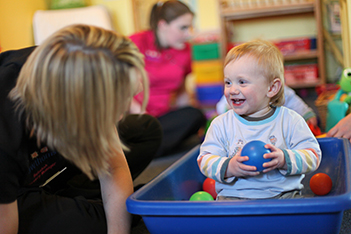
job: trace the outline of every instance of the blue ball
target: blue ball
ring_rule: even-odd
[[[265,148],[266,147],[263,146],[267,144],[261,141],[255,140],[249,142],[245,145],[244,146],[241,153],[242,156],[248,156],[250,160],[243,162],[244,164],[252,166],[256,166],[257,171],[262,171],[266,168],[263,167],[263,163],[271,161],[271,159],[264,159],[263,156],[264,154],[272,152],[270,150]]]

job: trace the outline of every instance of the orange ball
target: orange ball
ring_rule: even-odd
[[[330,177],[327,174],[323,173],[318,173],[314,175],[313,175],[310,180],[310,187],[313,193],[317,194],[315,195],[320,195],[320,196],[328,194],[331,191],[332,187],[332,181]]]
[[[203,191],[205,191],[209,193],[214,198],[212,199],[216,199],[217,195],[215,187],[215,180],[210,178],[206,178],[204,182],[203,183]]]

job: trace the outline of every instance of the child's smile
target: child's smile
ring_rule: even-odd
[[[232,103],[234,106],[238,106],[242,105],[245,101],[245,99],[231,99]]]

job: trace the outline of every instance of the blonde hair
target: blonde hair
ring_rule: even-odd
[[[281,79],[282,86],[278,93],[270,99],[270,104],[274,106],[281,106],[285,103],[284,92],[284,69],[283,56],[279,49],[274,45],[270,42],[258,39],[259,40],[253,40],[239,45],[231,49],[227,54],[224,63],[224,67],[231,62],[239,59],[244,56],[251,56],[256,59],[259,67],[262,71],[265,77],[271,82],[276,78]]]
[[[49,38],[31,54],[20,72],[16,85],[9,95],[15,101],[20,112],[26,114],[27,125],[37,137],[38,141],[43,142],[80,168],[91,179],[101,173],[109,173],[109,159],[115,155],[123,145],[116,134],[116,124],[128,110],[134,94],[133,90],[134,86],[131,82],[131,76],[136,76],[135,70],[139,71],[144,88],[144,97],[143,108],[144,110],[148,99],[148,81],[144,67],[143,56],[136,47],[129,39],[114,32],[88,25],[73,25],[60,30]],[[140,77],[134,77],[136,81]]]

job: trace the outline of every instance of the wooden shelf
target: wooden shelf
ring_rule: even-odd
[[[226,18],[226,20],[232,20],[249,19],[282,15],[287,15],[305,13],[313,13],[315,8],[314,2],[301,2],[303,3],[293,4],[281,5],[263,6],[252,8],[247,8],[249,7],[243,8],[236,8],[228,7],[224,8],[220,11],[221,17]]]
[[[318,80],[312,81],[300,81],[296,82],[298,81],[292,82],[286,82],[286,86],[287,85],[291,88],[295,89],[296,88],[312,88],[322,84],[322,83],[319,78]]]
[[[318,72],[319,76],[318,80],[302,82],[289,83],[287,84],[293,88],[308,88],[317,86],[321,84],[325,83],[324,45],[324,41],[322,24],[320,0],[310,0],[287,4],[273,5],[262,5],[255,7],[248,7],[240,6],[234,7],[231,5],[223,4],[224,0],[218,0],[221,29],[221,55],[223,59],[226,55],[230,32],[229,29],[229,23],[235,27],[235,22],[254,19],[259,20],[263,18],[281,16],[287,16],[311,13],[316,22],[316,33],[317,31],[316,39],[317,41],[315,50],[284,55],[284,62],[295,61],[300,61],[312,59],[316,60],[318,64]]]
[[[303,51],[291,54],[284,55],[284,60],[287,61],[302,60],[309,59],[313,59],[318,58],[318,51],[316,50],[312,50],[308,51]]]

